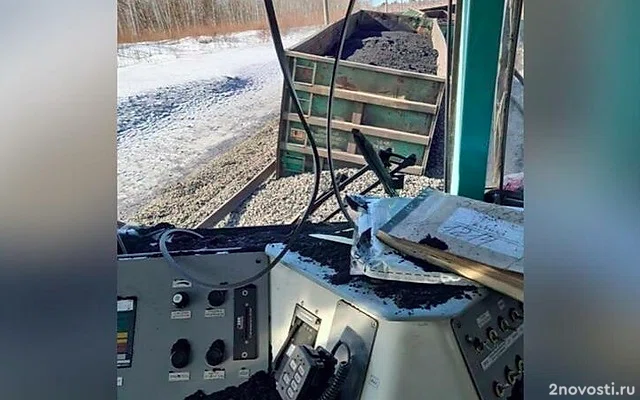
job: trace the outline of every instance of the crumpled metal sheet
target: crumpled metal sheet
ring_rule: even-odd
[[[387,246],[376,237],[377,231],[397,213],[410,203],[412,198],[382,198],[358,196],[350,196],[349,205],[359,213],[354,234],[354,244],[351,250],[351,275],[363,275],[373,278],[386,280],[428,284],[440,284],[470,286],[480,286],[474,282],[453,273],[433,271],[427,271],[407,259],[393,249]]]

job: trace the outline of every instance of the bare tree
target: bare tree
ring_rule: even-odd
[[[159,39],[186,36],[194,34],[216,34],[248,29],[266,29],[266,21],[263,0],[117,0],[118,24],[118,32],[120,40],[127,41],[145,40],[149,38]],[[331,21],[341,18],[347,4],[347,0],[319,0],[309,1],[289,0],[273,0],[283,28],[308,25],[320,25],[326,22],[324,16],[328,16]],[[367,0],[358,0],[365,6],[371,3]]]

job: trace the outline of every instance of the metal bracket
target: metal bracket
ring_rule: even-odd
[[[378,322],[373,318],[352,306],[341,299],[337,304],[327,344],[327,349],[332,349],[338,341],[342,341],[348,345],[352,355],[351,364],[351,369],[344,384],[339,400],[351,400],[359,398],[364,384],[372,350],[378,326]],[[338,352],[336,355],[339,361],[344,359],[344,353]]]

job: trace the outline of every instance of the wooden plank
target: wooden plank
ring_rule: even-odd
[[[336,150],[332,150],[332,158],[336,160],[347,162],[359,165],[366,165],[366,163],[363,156],[348,153]],[[280,148],[290,151],[311,155],[312,155],[311,149],[299,145],[288,143],[281,143]],[[403,172],[414,175],[421,175],[421,166],[412,166],[403,170]],[[327,150],[318,148],[318,152],[320,156],[326,158],[327,156]]]
[[[445,76],[441,77],[436,75],[420,73],[389,68],[359,63],[344,60],[340,60],[340,66],[350,67],[356,69],[368,70],[393,75],[432,81],[440,83],[445,82]],[[301,58],[333,65],[334,59],[329,57],[312,54],[302,53],[297,51],[289,50],[285,52],[287,56]]]
[[[364,108],[364,104],[363,103],[360,103],[356,104],[356,109],[352,114],[351,122],[356,125],[360,125],[362,121],[362,116]]]
[[[353,129],[359,129],[363,134],[368,135],[412,143],[423,145],[427,145],[429,142],[429,137],[424,135],[418,135],[410,133],[383,128],[364,125],[360,125],[345,121],[338,121],[334,120],[332,123],[332,127],[336,129],[349,132]],[[307,123],[311,125],[318,126],[326,128],[327,122],[325,118],[315,117],[307,117]],[[300,122],[300,120],[296,114],[289,113],[286,118],[290,121]]]
[[[438,249],[416,243],[390,235],[382,231],[378,231],[376,236],[385,244],[403,253],[448,270],[458,274],[466,278],[477,282],[520,301],[524,301],[524,288],[523,275],[515,273],[506,272],[478,262],[454,255]]]
[[[229,214],[239,207],[245,200],[249,198],[252,193],[276,171],[276,161],[274,160],[255,177],[250,181],[241,189],[237,192],[226,202],[202,221],[196,228],[212,228]]]
[[[378,105],[392,108],[431,114],[435,114],[437,110],[436,105],[400,99],[363,92],[335,88],[334,97],[337,98],[358,102]],[[318,85],[312,85],[301,83],[295,83],[296,90],[304,91],[325,96],[329,96],[329,87]]]

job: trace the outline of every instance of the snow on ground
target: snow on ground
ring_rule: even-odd
[[[272,43],[262,32],[252,31],[212,38],[190,38],[181,40],[123,45],[118,48],[118,117],[117,140],[118,162],[118,218],[125,219],[163,187],[180,179],[193,169],[254,133],[269,119],[278,114],[282,85],[282,79]],[[285,47],[293,45],[315,32],[319,28],[305,28],[292,31],[283,38]]]

